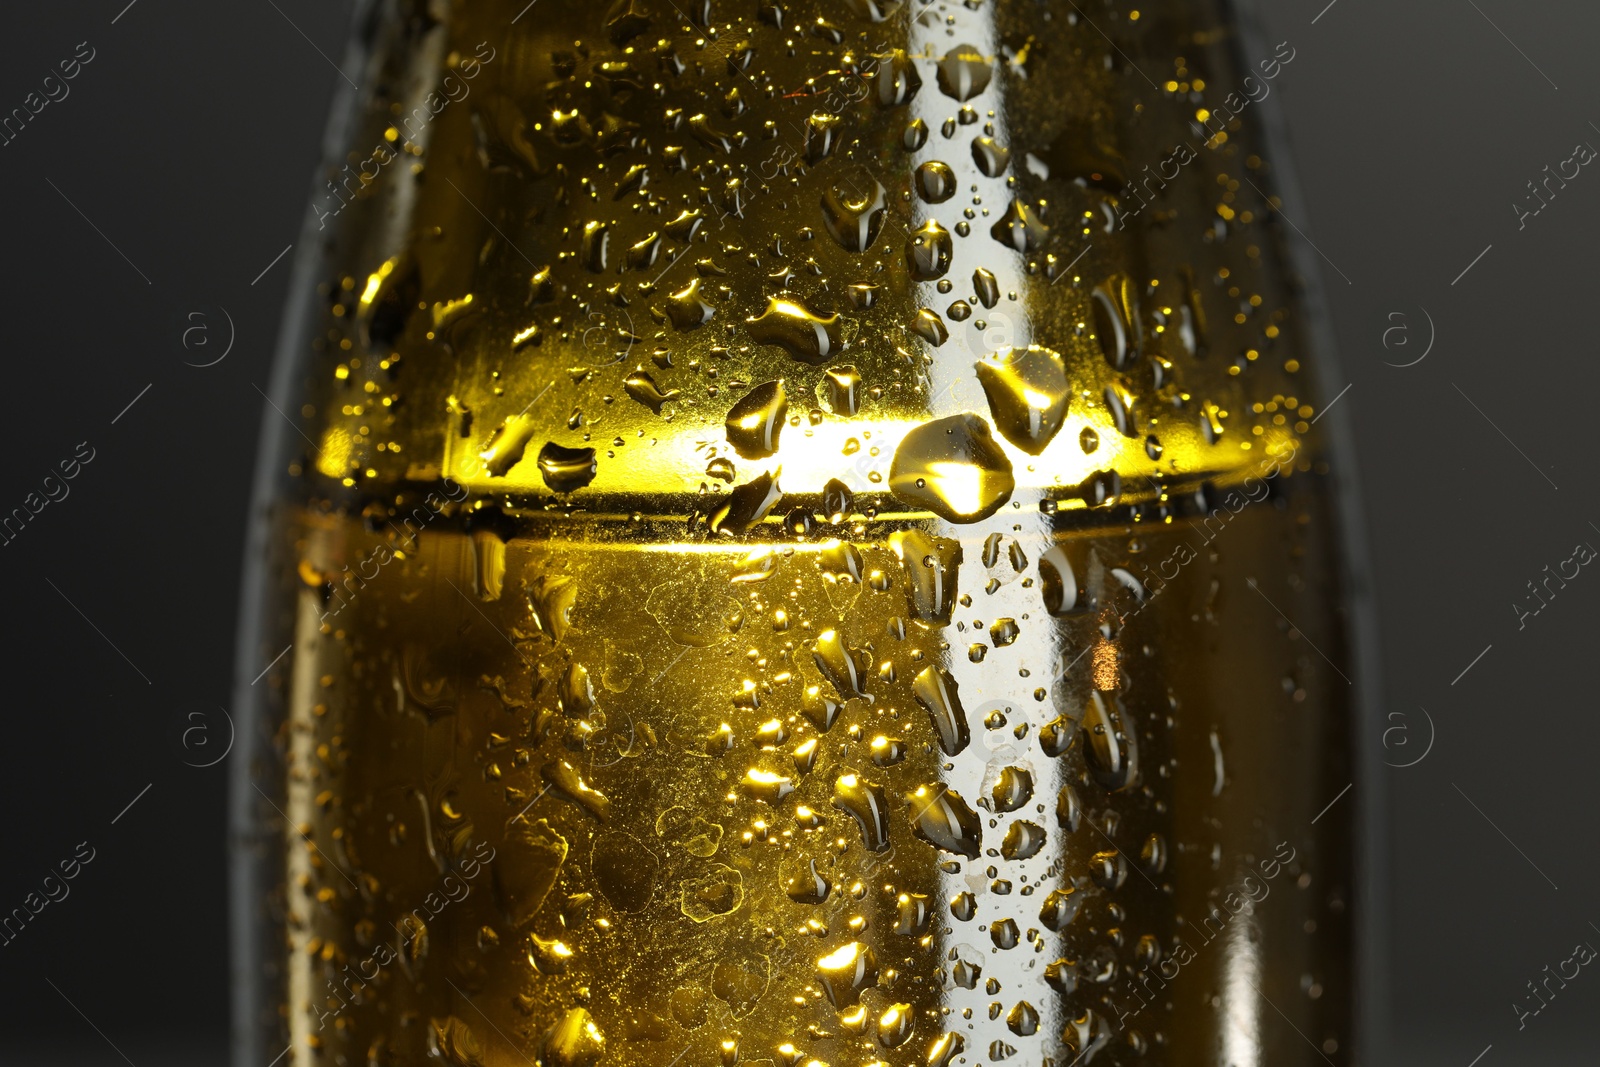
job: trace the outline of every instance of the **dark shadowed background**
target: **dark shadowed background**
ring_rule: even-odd
[[[292,246],[299,240],[349,22],[351,0],[74,0],[7,5],[0,41],[0,115],[20,106],[65,59],[81,64],[68,89],[0,148],[6,342],[0,513],[8,513],[68,462],[70,489],[0,547],[0,578],[7,596],[0,801],[11,825],[0,873],[0,914],[20,905],[62,861],[85,858],[69,890],[0,950],[0,1061],[9,1064],[222,1064],[227,1023],[225,786],[236,607],[249,482]],[[1283,218],[1315,246],[1348,388],[1334,407],[1351,426],[1367,524],[1386,697],[1367,742],[1390,765],[1381,778],[1390,918],[1380,935],[1392,1032],[1382,1063],[1591,1063],[1600,978],[1584,973],[1520,1029],[1512,1004],[1584,940],[1600,946],[1600,810],[1591,797],[1600,570],[1585,568],[1541,608],[1528,591],[1600,534],[1584,408],[1596,394],[1595,235],[1600,232],[1600,173],[1584,168],[1538,211],[1527,187],[1600,138],[1600,95],[1590,82],[1600,6],[1564,0],[1253,0],[1266,42],[1290,41],[1297,58],[1273,84],[1301,188]]]

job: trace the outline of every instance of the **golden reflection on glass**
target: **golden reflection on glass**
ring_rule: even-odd
[[[480,74],[323,234],[329,257],[301,295],[284,407],[305,430],[283,453],[260,652],[295,651],[256,691],[259,749],[237,791],[262,798],[250,871],[250,1042],[291,1067],[419,1062],[599,1067],[641,1063],[935,1067],[1298,1063],[1304,1041],[1280,1038],[1254,989],[1290,996],[1313,971],[1331,995],[1283,1007],[1318,1042],[1349,1034],[1342,941],[1349,838],[1339,810],[1308,831],[1329,780],[1349,782],[1343,699],[1308,642],[1342,661],[1329,505],[1299,374],[1304,339],[1279,249],[1243,178],[1263,167],[1248,128],[1232,129],[1125,228],[1130,175],[1191,131],[1200,84],[1230,80],[1226,25],[1209,1],[1142,4],[1139,18],[1001,0],[963,3],[540,4],[397,5],[353,134],[359,149],[480,55]],[[1147,999],[1148,982],[1235,862],[1296,834],[1316,892],[1277,895]],[[340,968],[391,948],[381,979],[346,997]],[[452,874],[469,889],[423,922],[408,917]],[[1287,607],[1306,641],[1250,597],[1250,582]],[[495,850],[478,875],[463,874],[474,846]]]

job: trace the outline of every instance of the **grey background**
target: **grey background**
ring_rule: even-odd
[[[248,478],[291,257],[273,258],[298,240],[348,24],[350,0],[101,0],[9,5],[0,37],[0,111],[9,111],[85,39],[97,50],[63,101],[49,105],[0,156],[6,350],[0,510],[13,508],[85,440],[96,458],[0,555],[6,601],[0,807],[8,816],[0,911],[9,911],[84,840],[97,850],[64,901],[50,905],[0,955],[0,1061],[61,1064],[223,1063],[226,1027],[224,782],[228,763],[195,769],[223,750]],[[1411,762],[1435,741],[1420,764],[1382,773],[1390,919],[1382,937],[1392,1029],[1385,1062],[1461,1064],[1590,1062],[1600,979],[1584,973],[1520,1032],[1511,1006],[1526,982],[1600,936],[1591,759],[1598,732],[1592,672],[1600,578],[1587,569],[1521,631],[1512,603],[1583,540],[1600,547],[1587,432],[1597,385],[1594,236],[1600,223],[1600,174],[1586,169],[1521,231],[1511,202],[1582,140],[1600,147],[1600,101],[1589,82],[1600,8],[1566,0],[1253,0],[1267,42],[1290,41],[1297,57],[1273,85],[1302,187],[1287,220],[1315,243],[1348,389],[1334,409],[1354,428],[1354,449],[1340,460],[1360,476],[1378,613],[1386,720],[1367,739],[1379,760]]]

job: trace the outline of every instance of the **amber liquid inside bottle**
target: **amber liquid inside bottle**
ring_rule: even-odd
[[[1296,308],[1263,204],[1238,179],[1261,168],[1245,113],[1205,128],[1194,100],[1244,76],[1210,5],[1157,3],[1131,14],[1016,3],[597,7],[550,1],[380,9],[349,145],[377,171],[340,199],[283,380],[299,418],[274,469],[259,654],[291,650],[254,688],[254,746],[239,785],[243,1062],[495,1065],[1264,1064],[1346,1062],[1351,1037],[1349,808],[1322,809],[1352,778],[1337,555]],[[1180,142],[1194,149],[1171,178],[1149,178]]]

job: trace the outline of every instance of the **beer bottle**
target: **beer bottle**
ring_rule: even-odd
[[[268,410],[242,676],[251,721],[235,796],[239,1064],[586,1067],[1343,1064],[1351,1057],[1352,799],[1318,812],[1354,778],[1349,648],[1310,334],[1276,214],[1256,113],[1294,48],[1246,55],[1215,0],[536,0],[383,0],[365,5],[327,168],[319,177]]]

